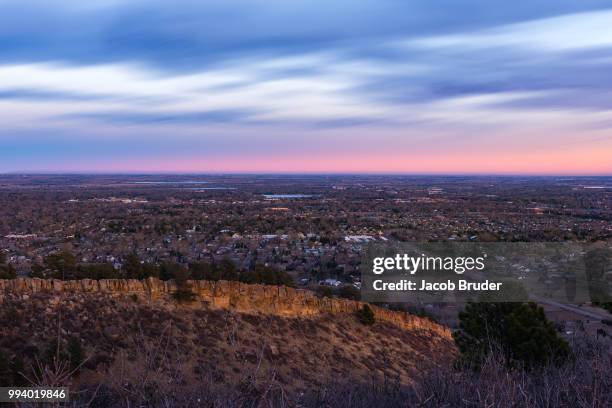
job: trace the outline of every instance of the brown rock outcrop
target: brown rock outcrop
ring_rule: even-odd
[[[247,314],[267,314],[288,317],[299,317],[312,316],[325,313],[352,313],[361,308],[364,303],[340,298],[323,298],[310,291],[280,286],[269,286],[226,281],[190,281],[190,285],[197,298],[194,307],[204,305],[216,309],[228,309]],[[86,279],[69,281],[19,278],[12,280],[0,280],[0,304],[5,297],[30,295],[41,292],[46,293],[58,293],[67,292],[108,294],[112,296],[133,295],[144,300],[161,303],[169,300],[177,285],[172,281],[163,281],[153,278],[142,280],[115,279],[111,280],[94,280]],[[406,330],[425,330],[447,339],[451,337],[450,329],[426,319],[403,312],[392,311],[371,305],[376,319],[389,322]]]

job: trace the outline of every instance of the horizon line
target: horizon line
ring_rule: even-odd
[[[307,176],[397,176],[430,177],[434,176],[441,177],[544,177],[548,178],[561,177],[573,177],[577,178],[600,177],[612,177],[612,173],[467,173],[437,173],[399,172],[233,172],[229,171],[211,172],[160,171],[156,172],[144,171],[140,172],[130,171],[42,171],[11,171],[9,172],[0,172],[0,176],[75,176],[79,175],[84,176],[153,176],[157,175],[170,176],[179,176],[183,175],[196,176]]]

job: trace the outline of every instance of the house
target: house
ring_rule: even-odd
[[[319,285],[323,286],[338,287],[342,285],[342,282],[336,279],[329,278],[319,282]]]

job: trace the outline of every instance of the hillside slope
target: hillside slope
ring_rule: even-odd
[[[36,370],[30,368],[40,362],[49,372],[53,371],[55,356],[76,368],[81,354],[83,363],[67,381],[87,394],[129,399],[139,395],[148,398],[161,398],[165,395],[188,395],[195,389],[204,387],[219,394],[236,387],[255,393],[272,391],[296,395],[333,381],[363,383],[392,381],[398,384],[409,384],[419,371],[435,365],[448,365],[456,353],[448,330],[428,320],[374,307],[377,322],[372,326],[365,326],[356,319],[353,313],[362,303],[339,299],[320,298],[310,292],[281,287],[269,287],[226,282],[194,282],[191,287],[197,297],[190,303],[177,303],[172,296],[174,283],[155,280],[141,281],[46,281],[34,279],[0,280],[0,351],[12,362],[21,356],[22,371],[32,380]],[[81,345],[82,353],[74,352],[77,343]],[[57,342],[59,337],[61,346],[58,355]]]

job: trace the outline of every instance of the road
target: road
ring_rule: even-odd
[[[610,320],[612,317],[604,312],[600,313],[597,313],[593,311],[585,310],[579,307],[572,305],[560,303],[555,301],[532,297],[535,302],[552,306],[578,314],[592,319],[601,321],[605,319]]]

